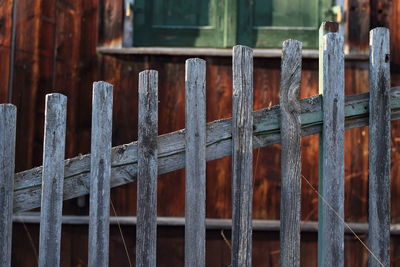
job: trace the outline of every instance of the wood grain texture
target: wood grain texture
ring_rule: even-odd
[[[122,47],[122,36],[123,22],[124,18],[123,9],[124,1],[104,0],[99,1],[98,17],[99,15],[99,24],[98,28],[99,34],[99,43],[111,47]]]
[[[46,99],[45,127],[44,138],[42,185],[40,234],[39,241],[39,261],[38,266],[42,267],[49,266],[60,266],[61,234],[61,225],[63,198],[64,172],[65,147],[66,125],[66,120],[67,100],[66,96],[59,94],[47,94]]]
[[[91,156],[90,163],[90,207],[89,214],[90,218],[89,231],[88,266],[93,267],[101,266],[104,267],[108,266],[109,260],[109,226],[110,204],[111,157],[112,122],[113,86],[105,82],[94,82],[93,87],[92,116]]]
[[[9,78],[11,74],[10,66],[12,40],[13,16],[13,7],[15,1],[2,1],[0,4],[0,19],[1,23],[0,40],[0,62],[3,62],[0,65],[0,71],[1,75],[0,84],[0,103],[5,103],[9,101],[8,89],[10,85]]]
[[[376,0],[354,0],[346,2],[348,6],[347,8],[346,23],[347,31],[346,50],[351,53],[368,53],[368,33],[370,29],[371,9],[371,2],[376,1]]]
[[[16,115],[17,111],[15,106],[10,104],[2,104],[0,107],[0,183],[0,266],[9,267],[11,266],[12,219],[13,202],[13,197],[15,157]]]
[[[288,40],[283,43],[283,51],[281,73],[280,98],[281,118],[281,141],[282,145],[281,152],[281,179],[282,183],[281,192],[281,208],[280,219],[281,223],[280,238],[280,246],[281,250],[280,257],[280,266],[300,266],[300,223],[301,193],[301,125],[300,117],[301,109],[299,98],[301,75],[301,54],[302,46],[301,42],[294,40]]]
[[[138,157],[137,200],[136,257],[136,266],[156,266],[157,215],[157,186],[158,152],[157,147],[158,125],[158,71],[150,70],[139,73],[139,98],[138,141],[138,145],[137,149]]]
[[[40,16],[41,11],[40,6],[41,2],[36,2],[18,1],[18,6],[16,26],[16,48],[14,66],[14,81],[8,81],[13,83],[12,103],[17,106],[19,112],[24,109],[24,112],[18,114],[17,128],[22,128],[26,130],[17,132],[16,155],[16,170],[24,170],[31,167],[35,158],[41,158],[41,153],[34,155],[34,138],[35,130],[39,131],[43,138],[43,121],[35,123],[35,114],[37,110],[37,94],[39,90],[39,75],[40,51],[39,46]],[[44,113],[43,104],[42,109],[42,117]],[[37,126],[40,122],[41,126]],[[19,160],[21,158],[24,160]]]
[[[252,155],[253,143],[253,118],[252,114],[253,104],[253,58],[252,51],[249,47],[241,46],[235,46],[233,49],[233,87],[232,110],[232,219],[233,223],[232,228],[232,266],[251,266],[252,262],[252,198],[253,192],[252,175],[253,153]]]
[[[372,0],[369,2],[370,6],[370,28],[381,27],[388,27],[391,25],[390,21],[392,18],[393,6],[393,2],[389,0]]]
[[[318,80],[319,84],[318,89],[319,94],[323,95],[323,83],[322,83],[324,76],[323,68],[324,64],[323,55],[322,55],[324,48],[323,36],[330,32],[334,33],[339,31],[339,27],[338,23],[334,22],[322,22],[322,23],[319,29],[319,42],[318,75]],[[322,177],[323,155],[322,142],[323,144],[323,137],[321,133],[318,140],[319,144],[318,155],[319,155],[318,162],[319,160],[318,167],[318,184],[319,188],[318,189],[321,193],[323,189],[323,183],[319,177]],[[322,258],[322,252],[323,246],[318,245],[318,260]],[[318,199],[318,209],[320,212],[323,208],[323,201],[320,199]],[[322,238],[323,232],[319,230],[318,235],[318,244],[322,241],[323,237]],[[318,220],[321,229],[323,222],[322,217],[318,212]]]
[[[319,231],[318,247],[319,253],[318,266],[344,266],[344,225],[342,221],[344,217],[344,131],[345,127],[344,112],[344,67],[343,36],[338,33],[329,33],[320,36],[322,44],[320,52],[322,59],[322,78],[320,81],[320,89],[323,99],[322,107],[323,111],[323,122],[322,137],[320,140],[320,150],[322,150],[322,158],[319,182],[320,194],[323,196],[319,198],[322,209],[318,211],[320,224]]]
[[[390,31],[391,53],[391,63],[392,67],[391,69],[392,73],[397,73],[399,72],[395,70],[400,66],[400,50],[396,44],[398,44],[400,40],[400,34],[398,30],[397,32],[397,25],[400,25],[400,2],[396,1],[390,1],[384,0],[385,4],[389,4],[390,2],[390,10],[386,11],[387,10],[383,11],[383,14],[379,14],[379,15],[383,15],[381,19],[385,18],[384,19],[388,18],[390,20],[389,25],[378,25],[376,26],[381,26],[388,27]],[[387,17],[385,15],[385,14],[391,14]],[[377,1],[381,2],[381,0],[375,0],[373,1]]]
[[[390,168],[391,152],[390,123],[390,53],[389,30],[385,28],[375,28],[370,33],[370,64],[369,66],[370,76],[369,127],[369,227],[368,243],[372,252],[381,262],[369,255],[368,266],[390,266]]]
[[[186,173],[185,210],[185,266],[205,266],[205,229],[206,224],[205,220],[206,190],[206,83],[206,61],[196,58],[186,60],[185,94],[186,102],[186,133],[185,138],[186,158]]]
[[[16,30],[18,6],[18,2],[19,1],[16,0],[12,1],[12,22],[10,46],[10,51],[9,68],[8,89],[8,102],[11,102],[12,100],[13,87],[14,73],[15,52],[16,46]]]
[[[17,173],[15,177],[14,196],[14,212],[32,209],[40,206],[41,181],[42,167],[38,167],[24,172]],[[158,136],[158,173],[161,174],[184,168],[185,164],[184,152],[185,148],[184,129],[167,134]],[[135,181],[137,176],[137,141],[132,143],[114,147],[112,151],[111,187],[115,187]],[[279,143],[281,139],[279,130],[280,126],[279,118],[280,114],[279,105],[253,112],[254,122],[253,149]],[[64,200],[88,194],[89,190],[90,154],[66,160],[65,166]],[[231,119],[222,119],[207,124],[206,143],[206,160],[210,161],[231,155],[232,151]],[[300,100],[301,105],[302,137],[321,132],[322,126],[322,100],[321,95]],[[365,93],[347,97],[345,108],[346,120],[346,129],[368,125],[368,111],[369,94]],[[400,119],[400,87],[392,88],[391,95],[392,99],[391,104],[392,113],[391,120]]]

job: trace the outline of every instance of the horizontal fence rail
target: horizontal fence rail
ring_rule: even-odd
[[[186,63],[185,89],[186,97],[186,129],[158,136],[158,73],[152,69],[139,73],[138,142],[111,148],[113,86],[105,82],[96,82],[93,86],[92,131],[91,154],[64,160],[66,124],[66,97],[59,94],[50,94],[46,96],[43,166],[16,174],[13,186],[16,108],[11,105],[0,105],[0,215],[0,264],[10,266],[12,212],[41,207],[40,221],[39,266],[59,266],[62,217],[62,200],[84,195],[90,192],[88,266],[108,266],[110,211],[110,188],[137,180],[136,252],[136,266],[156,266],[157,244],[157,175],[186,167],[185,218],[185,266],[205,266],[205,230],[212,221],[206,219],[206,162],[232,154],[232,220],[223,221],[232,230],[231,266],[252,266],[252,233],[254,225],[261,222],[252,219],[253,183],[253,149],[282,142],[281,162],[282,180],[280,224],[275,224],[280,230],[281,266],[300,266],[301,196],[301,136],[320,133],[318,237],[318,266],[344,266],[344,233],[349,230],[344,221],[344,129],[369,125],[369,211],[368,238],[369,266],[389,266],[390,259],[390,120],[400,119],[400,87],[390,89],[389,34],[387,29],[378,28],[371,31],[370,78],[370,93],[344,97],[344,67],[343,36],[337,32],[338,24],[325,22],[320,29],[320,95],[300,100],[301,60],[301,42],[290,40],[284,42],[283,49],[280,96],[281,105],[253,112],[253,51],[250,47],[238,46],[233,47],[233,77],[232,118],[206,123],[206,107],[205,93],[206,62],[199,59],[189,59]]]
[[[181,169],[185,167],[185,130],[180,130],[167,134],[158,136],[158,175]],[[16,174],[14,182],[14,212],[22,211],[40,207],[41,182],[42,166]],[[280,129],[280,110],[278,105],[272,107],[259,110],[253,112],[253,149],[267,146],[281,142]],[[136,181],[137,175],[137,141],[132,143],[114,147],[112,151],[111,187],[115,187]],[[89,193],[90,154],[65,160],[64,195],[64,200],[85,195]],[[209,161],[232,155],[231,119],[222,119],[206,124],[206,160]],[[369,121],[368,113],[369,107],[369,92],[345,97],[345,128],[349,129],[368,125]],[[300,100],[301,112],[302,136],[320,133],[322,128],[322,98],[320,95]],[[391,102],[391,120],[400,120],[400,87],[395,87],[390,90]]]

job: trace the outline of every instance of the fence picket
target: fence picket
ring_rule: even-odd
[[[9,267],[11,266],[11,252],[12,230],[13,197],[14,174],[15,158],[15,148],[16,126],[16,107],[11,104],[1,104],[0,107],[0,183],[0,258],[0,266]]]
[[[368,266],[390,266],[390,62],[389,57],[390,53],[389,30],[385,28],[376,28],[370,31],[370,63],[369,67],[370,75],[370,86],[369,146],[369,231],[368,242],[371,250],[374,254],[381,262],[380,264],[375,258],[369,255]]]
[[[320,192],[323,198],[319,198],[320,206],[318,217],[319,221],[318,249],[319,253],[318,262],[319,266],[344,266],[344,225],[342,221],[344,217],[344,67],[343,36],[338,33],[327,33],[320,36],[322,44],[320,48],[320,92],[323,96],[322,106],[323,114],[323,124],[322,135],[320,141],[320,152],[322,156],[322,161],[320,161],[320,171],[319,184]]]
[[[156,266],[156,243],[157,223],[156,219],[157,213],[157,175],[158,171],[157,152],[158,118],[158,72],[153,70],[144,71],[139,74],[139,109],[138,132],[138,168],[137,191],[137,226],[136,255],[136,266]]]
[[[66,124],[66,118],[67,100],[66,96],[59,94],[47,94],[46,99],[45,124],[43,156],[42,191],[41,203],[40,224],[39,251],[39,262],[38,266],[42,267],[49,266],[54,266],[56,267],[60,265],[61,229],[61,225],[63,198],[64,170],[65,148]]]
[[[186,101],[186,181],[185,204],[185,266],[205,266],[205,223],[206,185],[206,159],[205,155],[206,127],[206,93],[205,88],[206,68],[206,64],[204,60],[196,58],[186,60],[186,75],[185,79]]]
[[[281,178],[282,182],[281,193],[281,206],[280,219],[281,223],[280,236],[280,249],[281,247],[280,262],[280,266],[300,266],[300,224],[301,192],[301,138],[301,124],[300,120],[301,108],[299,98],[301,75],[301,66],[302,46],[301,42],[293,40],[288,40],[283,43],[283,51],[281,67],[280,101],[281,113],[281,141],[282,145],[281,154]]]
[[[89,239],[88,266],[93,267],[104,267],[108,266],[109,256],[109,226],[110,204],[111,156],[112,128],[112,116],[113,86],[105,82],[94,82],[93,87],[92,112],[91,156],[90,181],[90,199],[89,222]]]
[[[252,168],[253,154],[252,156],[253,120],[252,110],[253,108],[253,51],[248,47],[238,45],[233,48],[233,83],[232,116],[232,141],[233,145],[232,150],[232,228],[232,266],[251,266],[252,258],[252,197],[253,193],[252,176]]]

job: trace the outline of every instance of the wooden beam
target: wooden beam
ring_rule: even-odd
[[[15,177],[14,196],[14,212],[29,210],[40,206],[41,184],[42,167],[37,167],[23,172],[17,173]],[[158,173],[161,174],[184,168],[185,164],[185,130],[181,130],[167,134],[158,137],[158,156],[159,166]],[[278,105],[270,108],[263,109],[253,112],[254,119],[253,130],[253,149],[267,146],[273,144],[280,143],[280,110]],[[136,181],[137,169],[137,141],[129,144],[113,147],[112,153],[111,187],[115,187]],[[69,199],[88,194],[89,188],[90,154],[65,160],[64,199]],[[210,161],[231,155],[232,151],[231,126],[231,119],[223,119],[207,123],[206,160]],[[345,107],[345,125],[347,129],[368,125],[369,93],[346,96]],[[322,124],[321,95],[300,100],[301,108],[302,136],[320,133]],[[400,119],[400,86],[391,89],[391,120]]]

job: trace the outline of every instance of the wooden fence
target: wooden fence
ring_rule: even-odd
[[[390,120],[400,119],[400,88],[390,88],[389,31],[379,27],[370,32],[370,93],[344,97],[344,66],[343,37],[335,31],[335,25],[324,23],[320,31],[320,96],[299,100],[301,73],[302,46],[299,41],[289,40],[283,43],[281,78],[280,106],[253,111],[253,50],[244,46],[234,46],[233,51],[233,95],[232,118],[206,123],[206,62],[200,59],[186,60],[186,129],[160,136],[157,132],[158,114],[157,72],[150,70],[139,73],[139,113],[138,142],[111,148],[112,120],[112,84],[97,82],[93,84],[92,135],[91,154],[64,160],[67,98],[59,94],[50,94],[46,96],[43,166],[14,175],[16,108],[10,104],[0,105],[0,266],[11,266],[12,213],[41,206],[39,254],[39,266],[60,266],[60,254],[62,201],[90,193],[88,266],[108,266],[110,188],[137,180],[137,221],[136,266],[156,266],[156,242],[157,224],[156,205],[157,175],[186,167],[185,228],[185,266],[205,266],[205,235],[206,161],[232,155],[232,266],[252,266],[252,149],[282,142],[281,165],[282,177],[280,234],[281,244],[281,266],[300,266],[301,136],[320,133],[320,156],[318,254],[319,266],[344,266],[344,232],[347,225],[344,221],[344,129],[369,125],[369,236],[366,248],[369,252],[369,266],[390,266]]]

